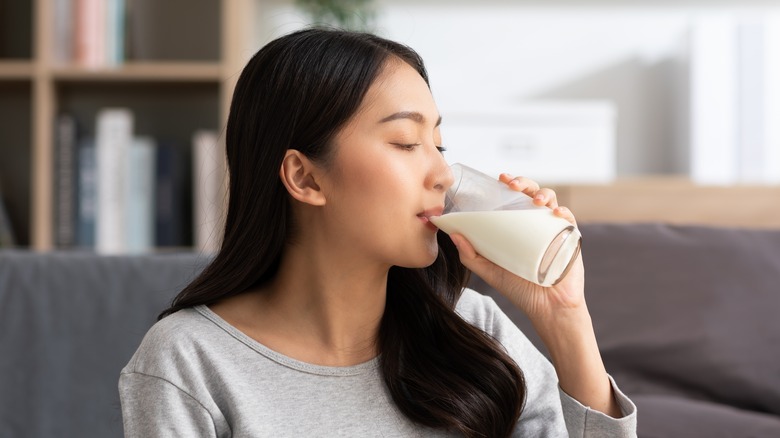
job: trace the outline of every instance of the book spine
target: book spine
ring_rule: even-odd
[[[78,212],[76,237],[78,246],[84,248],[94,248],[96,239],[97,196],[97,168],[96,149],[94,140],[90,138],[85,138],[79,142],[78,161]]]
[[[222,223],[220,213],[222,209],[223,170],[222,159],[218,147],[218,134],[213,131],[202,130],[194,133],[193,138],[193,211],[195,247],[201,252],[216,253],[219,249],[221,238],[220,234]]]
[[[70,248],[76,243],[75,230],[76,226],[75,222],[76,218],[75,204],[76,200],[76,153],[77,130],[75,118],[69,114],[63,114],[58,118],[56,127],[57,139],[57,166],[55,179],[56,183],[55,188],[56,192],[55,217],[55,237],[56,245],[61,248]]]
[[[169,144],[159,144],[158,149],[156,167],[156,179],[155,240],[157,246],[183,246],[182,231],[182,186],[179,154],[175,147]]]
[[[72,62],[74,58],[74,0],[54,0],[54,30],[52,34],[54,39],[52,47],[54,48],[54,59],[56,63],[63,64],[68,64]]]
[[[119,66],[124,60],[125,4],[124,0],[106,0],[105,37],[106,64],[110,66]]]
[[[127,168],[128,151],[133,140],[133,113],[126,109],[113,108],[100,110],[97,119],[97,136],[96,141],[98,177],[98,205],[96,247],[98,252],[107,254],[122,253],[126,251],[125,232],[125,221]]]
[[[79,65],[89,68],[98,68],[106,65],[105,52],[106,5],[106,0],[77,0],[75,35],[76,45],[76,60]]]
[[[128,253],[143,253],[151,251],[154,246],[154,199],[156,147],[153,139],[148,137],[135,137],[129,151],[129,158],[127,162],[127,180],[126,239]]]
[[[10,217],[5,205],[2,194],[0,189],[0,248],[10,248],[15,246],[15,241],[13,229],[10,219]]]

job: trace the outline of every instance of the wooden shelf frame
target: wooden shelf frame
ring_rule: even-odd
[[[112,81],[144,81],[163,82],[167,81],[178,82],[214,82],[222,80],[223,67],[220,63],[212,62],[130,62],[114,68],[90,69],[77,66],[61,66],[53,67],[50,72],[53,80],[60,81],[80,81],[89,82]]]
[[[0,60],[0,80],[33,80],[35,73],[35,67],[34,63],[28,60]]]

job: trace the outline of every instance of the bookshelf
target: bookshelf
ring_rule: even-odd
[[[55,241],[56,165],[56,120],[61,113],[73,114],[83,136],[95,136],[95,115],[104,107],[121,107],[131,109],[135,118],[135,133],[170,143],[180,150],[183,163],[192,163],[192,136],[195,131],[204,129],[218,132],[221,141],[233,87],[247,55],[245,34],[251,21],[254,0],[126,0],[124,61],[117,66],[85,67],[56,56],[58,0],[34,0],[21,2],[0,0],[0,195],[9,213],[17,246],[42,251],[58,249]],[[186,221],[184,247],[193,246],[191,221]],[[185,214],[191,218],[191,198],[184,202]],[[71,7],[75,8],[77,0],[71,0]]]

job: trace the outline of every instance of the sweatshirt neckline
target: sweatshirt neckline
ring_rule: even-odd
[[[379,356],[365,362],[354,365],[341,367],[335,366],[328,366],[313,364],[298,360],[275,351],[247,335],[229,323],[214,312],[206,305],[199,305],[194,307],[196,311],[229,334],[237,340],[265,357],[286,367],[303,372],[316,375],[327,376],[354,376],[362,374],[379,367]]]

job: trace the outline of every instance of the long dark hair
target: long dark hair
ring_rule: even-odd
[[[409,64],[428,82],[427,73],[420,57],[409,47],[368,34],[322,29],[305,29],[280,38],[266,45],[249,62],[238,79],[231,105],[226,134],[227,156],[230,178],[229,200],[223,243],[214,260],[176,298],[160,319],[186,307],[212,303],[263,285],[276,275],[284,247],[291,233],[290,200],[278,174],[286,149],[297,149],[311,159],[327,165],[332,138],[356,112],[366,92],[392,56]],[[469,437],[508,437],[520,415],[525,399],[525,381],[517,365],[493,338],[460,318],[453,309],[468,279],[468,270],[460,263],[456,248],[445,233],[438,233],[439,255],[430,267],[419,269],[392,267],[388,275],[386,307],[377,339],[383,376],[396,405],[408,418],[422,425],[460,432]]]

